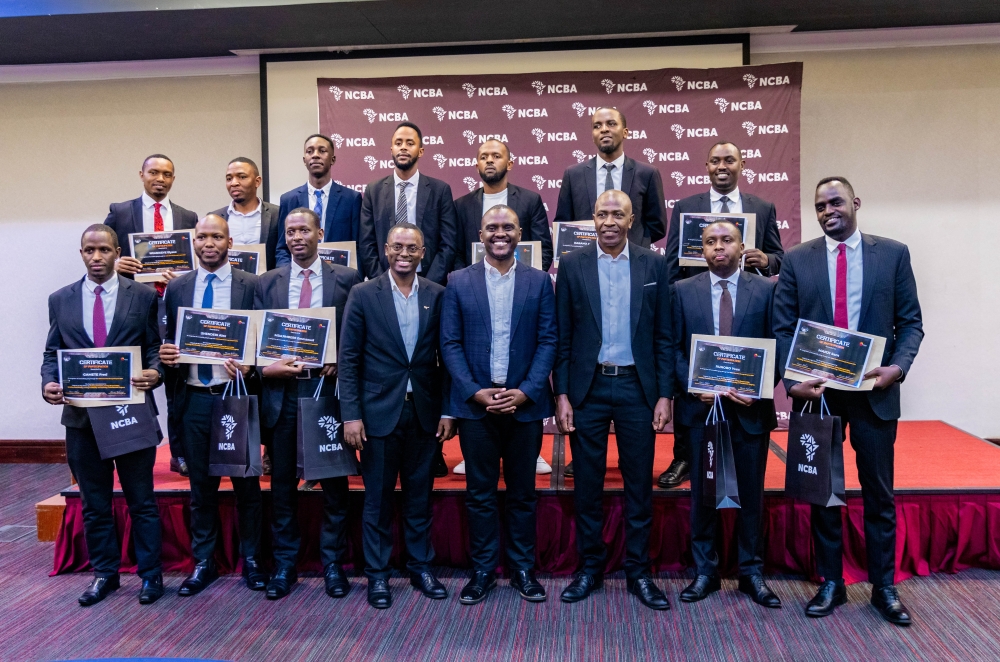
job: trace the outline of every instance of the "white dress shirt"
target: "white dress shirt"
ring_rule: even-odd
[[[262,201],[257,197],[257,207],[247,215],[236,210],[233,201],[228,207],[228,220],[230,235],[235,245],[247,245],[263,243],[260,237],[262,221]]]
[[[395,275],[390,271],[389,277],[397,319],[409,361],[412,357],[418,339],[419,327],[419,302],[418,297],[419,279],[415,278],[408,296],[403,294],[396,283]],[[412,383],[408,378],[407,385],[407,393],[412,392]]]
[[[483,201],[483,215],[494,206],[501,205],[507,206],[508,194],[508,189],[505,188],[503,191],[493,194],[487,194],[484,190]]]
[[[420,175],[419,171],[415,171],[412,177],[406,181],[399,178],[398,174],[394,172],[393,204],[392,209],[392,223],[395,224],[395,213],[399,192],[399,185],[405,181],[408,185],[404,191],[407,209],[407,222],[411,224],[418,225],[416,217],[416,211],[417,193]]]
[[[311,272],[310,281],[312,288],[310,308],[322,308],[323,294],[322,261],[318,255],[314,262],[308,267]],[[303,273],[305,269],[301,267],[293,259],[291,266],[289,288],[289,308],[298,308],[300,294],[304,280]]]
[[[330,194],[332,187],[333,180],[331,179],[327,184],[320,189],[316,188],[307,182],[309,201],[308,208],[315,211],[317,202],[316,193],[318,190],[322,191],[322,212],[320,215],[320,227],[325,230],[325,214],[329,200]]]
[[[862,300],[863,270],[863,250],[861,246],[862,236],[858,228],[845,242],[838,242],[827,236],[825,238],[828,251],[827,256],[827,262],[830,285],[831,301],[831,310],[836,314],[836,282],[837,260],[839,251],[838,246],[842,243],[847,244],[847,302],[849,330],[857,332],[859,322]]]
[[[598,359],[599,363],[621,366],[635,365],[631,344],[630,302],[631,294],[630,258],[628,243],[617,258],[603,251],[599,243],[596,243],[600,294],[602,314],[602,343]]]
[[[618,158],[610,162],[605,161],[599,154],[596,159],[597,183],[596,191],[598,196],[606,190],[605,183],[606,183],[607,171],[604,166],[610,163],[616,166],[612,172],[612,180],[614,184],[614,190],[621,190],[622,184],[622,176],[625,157],[623,152]]]
[[[201,308],[205,292],[207,288],[207,278],[210,273],[214,273],[216,277],[212,283],[213,303],[211,309],[227,310],[231,308],[232,269],[228,261],[215,272],[209,272],[199,264],[192,299],[192,307]],[[212,365],[212,380],[207,384],[203,384],[198,377],[198,364],[191,364],[187,384],[199,387],[214,386],[227,383],[230,379],[223,365]]]
[[[740,270],[738,268],[730,277],[723,279],[710,272],[712,303],[714,330],[714,335],[720,335],[719,328],[720,308],[722,293],[722,286],[718,283],[723,280],[729,283],[727,286],[731,296],[734,318],[735,323],[735,315],[737,291],[740,274]]]
[[[119,286],[119,276],[115,274],[101,285],[103,289],[101,297],[105,316],[106,333],[110,332],[114,316]],[[93,323],[93,315],[96,298],[95,290],[98,285],[88,277],[84,279],[84,285],[82,289],[83,325],[89,338],[94,342]]]
[[[155,222],[154,218],[155,212],[155,201],[148,194],[144,192],[141,197],[143,210],[143,233],[151,233],[155,231]],[[168,197],[166,197],[159,203],[161,204],[160,211],[164,227],[163,231],[172,231],[174,228],[172,210]]]
[[[491,351],[491,378],[493,382],[501,384],[506,383],[509,364],[509,352],[516,263],[510,267],[506,274],[502,274],[484,258],[486,284],[491,315],[492,336]]]
[[[738,187],[724,196],[729,198],[728,206],[730,213],[743,213],[742,201]],[[722,200],[723,194],[717,191],[713,188],[710,189],[711,213],[722,213]]]

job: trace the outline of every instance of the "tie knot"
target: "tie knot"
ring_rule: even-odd
[[[154,202],[154,209],[157,211],[159,211],[162,206],[162,203],[158,202]]]
[[[99,296],[105,291],[103,287],[104,286],[99,285],[94,289],[95,295]]]
[[[847,248],[847,247],[846,243],[840,243],[837,247],[838,251],[842,254],[846,252]]]
[[[303,278],[306,279],[311,278],[312,273],[310,269],[303,269],[301,273]]]
[[[209,273],[206,277],[206,282],[210,284],[213,280],[217,278],[217,275],[213,273]]]
[[[401,193],[402,192],[403,192],[405,188],[409,185],[409,182],[400,182],[397,186]]]
[[[729,281],[725,280],[720,280],[718,284],[723,290],[728,290]]]
[[[611,171],[617,168],[616,164],[610,163],[608,163],[603,166],[603,168],[610,172]]]
[[[315,192],[315,196],[319,199],[321,199],[323,195],[323,190],[321,189],[317,189]]]
[[[720,199],[720,201],[726,203],[731,202],[727,195],[723,195]]]

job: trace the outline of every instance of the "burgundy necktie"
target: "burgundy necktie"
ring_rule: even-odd
[[[303,279],[299,300],[298,308],[305,308],[306,309],[311,307],[312,287],[310,279],[311,275],[311,269],[306,269],[301,272]]]
[[[93,338],[95,347],[105,347],[107,339],[107,331],[104,307],[101,295],[104,291],[103,287],[99,285],[94,289],[95,297],[95,301],[93,311]]]
[[[847,247],[843,242],[838,245],[838,253],[836,267],[836,283],[834,307],[834,325],[845,329],[849,327],[849,321],[847,299],[847,257],[846,253]]]
[[[731,295],[728,289],[728,281],[720,279],[719,284],[722,289],[720,300],[719,315],[719,336],[731,336],[733,324],[733,304]]]
[[[164,222],[161,214],[160,209],[162,205],[160,202],[154,202],[154,232],[160,233],[164,231]]]

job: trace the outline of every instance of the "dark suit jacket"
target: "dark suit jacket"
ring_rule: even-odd
[[[561,259],[556,287],[556,297],[559,338],[557,357],[554,369],[554,390],[556,394],[567,394],[572,406],[579,406],[589,391],[596,370],[603,337],[601,300],[596,243],[572,252]],[[630,315],[633,354],[639,378],[649,406],[653,408],[660,397],[672,397],[674,391],[670,292],[666,282],[666,261],[659,254],[629,242],[631,286]]]
[[[451,414],[459,418],[480,419],[486,415],[486,409],[472,399],[481,388],[490,388],[492,381],[492,321],[484,261],[474,265],[451,274],[444,298],[441,322],[441,352],[452,381],[450,393]],[[519,421],[536,421],[552,415],[553,407],[549,376],[555,361],[558,334],[555,316],[555,301],[550,276],[519,261],[515,266],[508,367],[506,385],[521,390],[530,400],[512,415]]]
[[[541,198],[537,193],[508,183],[508,197],[507,204],[518,216],[522,230],[521,242],[541,241],[542,249],[542,269],[548,272],[553,256],[552,237],[547,215]],[[471,243],[478,242],[483,216],[483,189],[479,188],[455,201],[458,239],[456,245],[454,270],[462,269],[472,264],[472,256]]]
[[[201,307],[193,302],[195,288],[198,270],[185,273],[169,282],[164,295],[166,310],[166,342],[173,343],[176,334],[177,322],[177,312],[180,307]],[[164,366],[165,378],[165,388],[172,392],[172,413],[183,413],[186,408],[188,391],[187,382],[191,364],[180,363],[175,366]],[[258,281],[258,276],[233,268],[232,273],[231,296],[230,310],[254,310],[254,294]]]
[[[349,293],[353,287],[363,281],[361,273],[348,267],[322,262],[323,274],[323,307],[336,307],[335,316],[337,342],[338,348],[342,337],[341,324]],[[260,310],[273,309],[289,309],[288,293],[291,265],[285,265],[260,276],[254,293],[254,309]],[[263,400],[261,404],[261,417],[264,428],[272,428],[277,424],[280,413],[286,385],[290,380],[262,378],[263,390]],[[332,396],[335,392],[335,380],[329,379],[324,381],[323,396]],[[327,363],[335,363],[336,357],[326,356]]]
[[[629,233],[629,241],[645,248],[665,236],[667,220],[662,179],[657,169],[626,156],[623,164],[622,189],[630,198],[635,219]],[[597,157],[583,163],[571,166],[564,172],[554,222],[564,222],[592,219],[597,198],[596,185]]]
[[[266,270],[272,270],[277,266],[276,259],[276,252],[279,233],[279,207],[269,202],[262,202],[261,217],[261,229],[259,243],[266,245]],[[229,205],[211,213],[228,220]]]
[[[387,272],[354,288],[348,300],[340,346],[338,367],[341,409],[343,421],[363,420],[367,436],[385,437],[395,429],[402,411],[408,378],[412,384],[414,403],[421,426],[427,432],[432,434],[436,431],[441,415],[449,413],[445,397],[448,392],[447,374],[440,357],[439,340],[440,313],[445,287],[418,276],[419,332],[412,359],[408,359],[399,326],[390,281],[391,275]]]
[[[689,427],[703,427],[710,408],[695,396],[687,392],[691,338],[692,334],[714,335],[714,319],[710,275],[707,271],[676,283],[673,292],[673,329],[676,390],[678,394],[674,401],[674,421]],[[772,338],[771,320],[774,283],[766,278],[742,271],[737,285],[732,335],[747,338]],[[722,402],[726,416],[738,416],[744,430],[752,434],[760,434],[774,430],[777,424],[773,400],[757,400],[748,406],[738,405],[723,397]]]
[[[777,226],[775,205],[755,196],[741,192],[740,196],[744,213],[756,213],[756,229],[754,247],[768,255],[768,269],[764,276],[772,276],[779,273],[784,254],[779,231]],[[680,267],[678,257],[680,213],[711,213],[711,199],[708,191],[678,201],[673,208],[665,251],[668,262],[669,281],[671,285],[678,281],[707,271],[707,267]]]
[[[420,172],[416,203],[416,224],[423,232],[426,251],[421,267],[420,276],[439,284],[444,284],[454,262],[457,243],[457,224],[454,204],[450,186],[443,181],[428,176]],[[394,175],[389,175],[368,185],[363,197],[360,216],[359,263],[369,279],[374,279],[388,269],[388,263],[384,254],[384,250],[389,230],[395,223],[395,214],[397,195],[394,185]]]
[[[141,346],[143,369],[156,369],[163,378],[163,371],[159,358],[160,339],[157,320],[158,300],[156,290],[144,284],[120,277],[114,316],[108,332],[105,346]],[[59,382],[58,349],[85,349],[95,347],[84,329],[82,296],[83,278],[49,295],[48,303],[50,327],[46,342],[41,370],[42,386],[50,382]],[[84,428],[90,425],[87,409],[64,405],[61,422],[66,427]],[[156,412],[152,391],[147,391],[146,400]]]
[[[897,241],[872,235],[862,234],[863,277],[861,310],[858,331],[887,338],[881,366],[896,365],[902,369],[904,379],[916,355],[923,337],[921,311],[907,246]],[[800,318],[826,324],[833,324],[833,313],[824,236],[792,248],[785,257],[774,297],[774,332],[777,339],[780,367],[786,364],[797,322]],[[900,414],[900,379],[887,389],[866,392],[874,412],[883,420],[899,419]],[[795,382],[786,380],[786,387],[791,387]]]
[[[128,234],[143,232],[143,217],[142,200],[141,196],[133,200],[117,203],[112,203],[104,223],[113,229],[117,234],[122,256],[132,256]],[[176,230],[193,229],[199,220],[197,214],[170,201],[173,220],[173,228]]]
[[[332,181],[329,199],[324,201],[324,242],[357,241],[359,234],[359,217],[361,206],[361,194]],[[291,260],[284,234],[284,220],[292,210],[302,207],[312,209],[307,183],[284,194],[280,197],[280,207],[277,227],[276,264],[282,266],[289,264]]]

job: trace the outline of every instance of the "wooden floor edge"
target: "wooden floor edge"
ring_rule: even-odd
[[[65,441],[60,439],[8,440],[0,439],[0,463],[15,463],[58,464],[66,463],[66,454]]]

